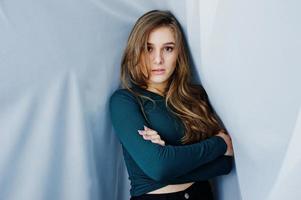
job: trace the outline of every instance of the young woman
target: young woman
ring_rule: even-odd
[[[231,172],[233,151],[231,139],[219,122],[208,100],[208,96],[202,86],[191,83],[190,66],[188,52],[183,33],[179,23],[173,15],[168,11],[153,10],[145,14],[138,19],[131,32],[123,56],[121,68],[121,81],[123,88],[115,91],[110,98],[110,116],[115,131],[122,145],[124,157],[131,183],[131,200],[137,200],[148,199],[152,200],[169,199],[188,199],[209,200],[213,199],[208,179]]]

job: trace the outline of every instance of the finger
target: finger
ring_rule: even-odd
[[[150,139],[161,139],[159,135],[152,135],[148,137],[152,138]]]
[[[151,138],[146,135],[143,135],[143,138],[146,140],[151,140]]]
[[[138,133],[141,135],[148,135],[149,136],[158,134],[156,133],[158,132],[148,131],[142,130],[138,130]]]
[[[157,131],[151,130],[147,130],[146,129],[145,134],[150,135],[158,135]]]
[[[162,146],[165,146],[165,141],[161,140],[160,139],[160,143],[158,143]]]
[[[144,134],[143,137],[144,139],[151,140],[155,140],[160,139],[160,138],[156,136],[152,136]]]
[[[159,139],[155,140],[151,140],[152,142],[158,144],[162,146],[165,146],[165,141],[161,140],[157,140]]]
[[[149,140],[150,139],[161,139],[160,136],[161,135],[155,134],[149,134],[151,133],[147,134],[146,131],[138,131],[140,135],[142,135],[144,138]]]
[[[158,135],[148,135],[144,134],[143,137],[144,139],[149,140],[157,140],[155,141],[160,140],[161,140],[160,136]]]
[[[138,132],[140,135],[144,135],[145,134],[144,131],[140,130],[138,130]]]
[[[153,139],[151,140],[154,144],[155,143],[159,144],[162,143],[160,139]]]
[[[141,132],[145,135],[149,135],[148,136],[152,134],[148,131],[144,130],[144,131]]]
[[[154,143],[159,143],[159,140],[157,139],[152,139],[151,141]]]
[[[156,131],[152,129],[147,127],[144,125],[144,131],[149,131],[147,132],[151,131],[155,131],[157,133]]]
[[[153,130],[151,129],[144,125],[144,130]]]
[[[146,140],[150,140],[154,143],[158,143],[161,139],[157,138],[153,138],[149,136],[145,135],[143,135],[143,138]]]

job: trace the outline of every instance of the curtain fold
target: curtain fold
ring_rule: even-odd
[[[234,142],[235,158],[235,167],[230,175],[217,178],[213,181],[217,199],[224,200],[275,200],[287,197],[293,200],[301,199],[301,193],[297,188],[301,175],[298,170],[301,166],[298,143],[300,139],[301,124],[300,64],[299,55],[301,30],[299,24],[300,15],[297,9],[300,3],[295,1],[254,1],[250,2],[224,1],[170,0],[166,1],[76,0],[30,1],[2,0],[0,6],[0,200],[90,200],[109,199],[124,200],[129,199],[129,182],[120,144],[113,131],[108,114],[108,98],[119,85],[120,60],[130,31],[138,17],[152,9],[167,9],[172,11],[180,21],[185,32],[193,60],[193,70],[194,78],[203,84],[214,107],[230,133]]]

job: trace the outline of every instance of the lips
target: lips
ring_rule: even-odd
[[[154,69],[153,68],[152,73],[156,75],[161,75],[165,73],[165,69],[159,68],[158,69]]]
[[[165,71],[165,69],[163,68],[158,68],[156,69],[152,69],[152,71]]]

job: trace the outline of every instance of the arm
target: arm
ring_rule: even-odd
[[[230,156],[221,156],[216,159],[193,170],[184,175],[172,178],[168,180],[165,180],[164,183],[169,184],[178,184],[190,182],[195,181],[201,181],[206,180],[222,175],[228,174],[231,172],[232,168],[232,162],[233,158]]]
[[[193,181],[200,181],[205,180],[216,177],[217,176],[230,173],[230,172],[232,168],[232,160],[233,160],[232,156],[221,156],[216,159],[193,170],[184,175],[177,177],[172,178],[168,180],[165,180],[164,184],[176,184],[185,183]],[[142,135],[145,140],[149,140],[153,143],[160,144],[158,145],[165,146],[165,141],[161,139],[159,134],[154,130],[151,129],[147,127],[145,127],[144,132],[143,130],[141,135]],[[224,135],[221,133],[217,134],[220,135]]]
[[[165,146],[161,146],[145,140],[139,135],[137,131],[143,129],[143,125],[147,123],[144,118],[140,110],[140,108],[136,99],[132,94],[125,90],[118,90],[110,97],[110,116],[116,134],[124,148],[126,149],[137,164],[149,177],[155,180],[160,181],[171,179],[171,178],[183,175],[196,168],[204,164],[214,160],[225,153],[227,146],[222,138],[215,136],[195,144],[180,146],[173,146],[169,145]]]

